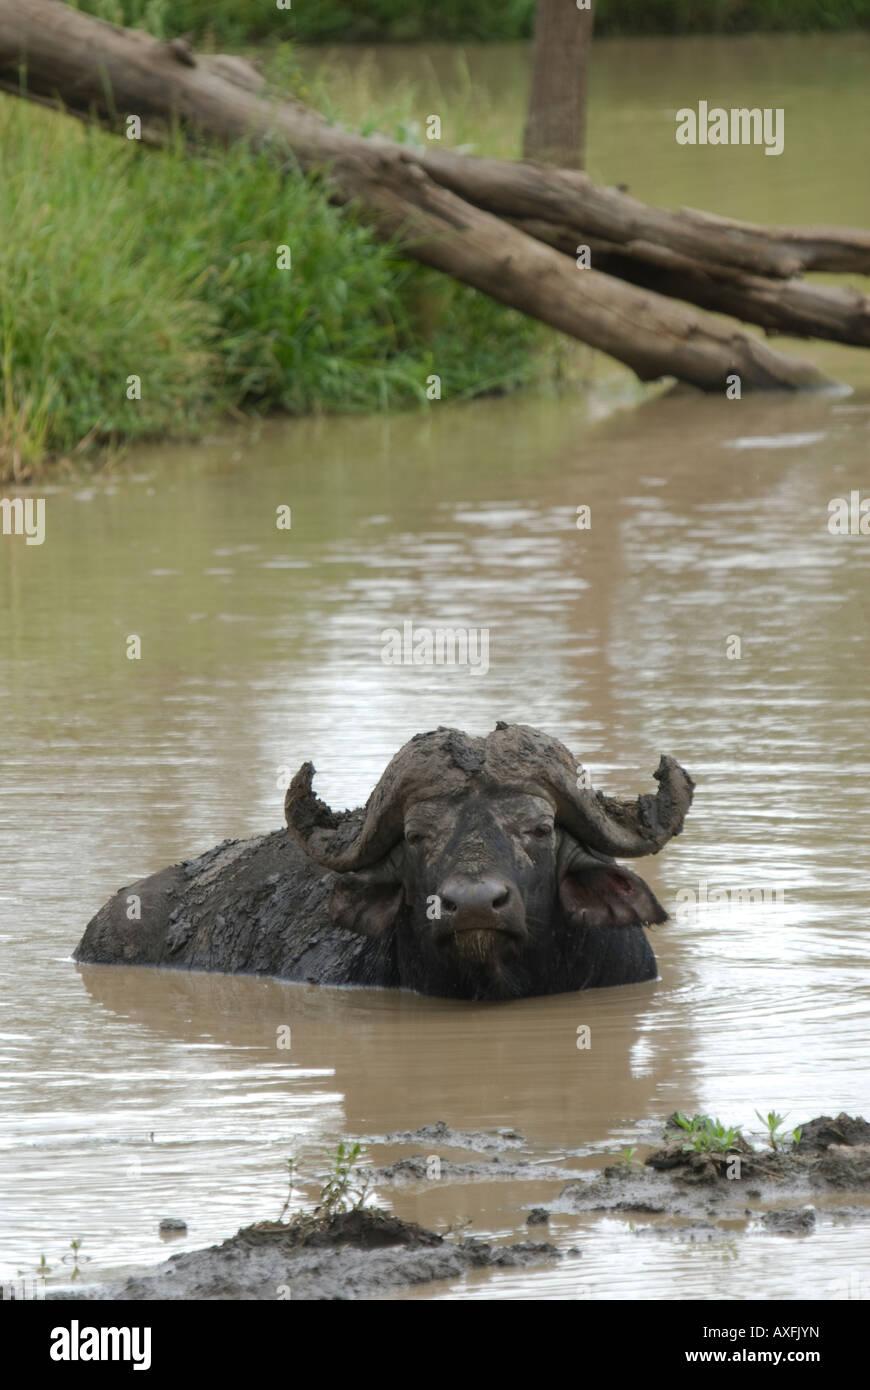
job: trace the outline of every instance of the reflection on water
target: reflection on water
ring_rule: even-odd
[[[163,1256],[157,1221],[181,1215],[193,1247],[281,1209],[287,1154],[298,1154],[300,1200],[311,1201],[324,1149],[344,1135],[379,1136],[443,1119],[456,1129],[518,1128],[533,1159],[589,1164],[629,1143],[654,1141],[669,1111],[703,1109],[757,1130],[754,1109],[789,1112],[789,1121],[867,1107],[866,889],[869,764],[867,659],[870,538],[828,533],[828,500],[869,486],[870,395],[714,401],[680,393],[614,409],[606,388],[586,399],[488,401],[400,417],[273,424],[183,450],[141,451],[113,481],[47,488],[45,545],[2,544],[4,651],[0,678],[6,737],[0,894],[2,1107],[0,1260],[4,1277],[59,1258],[80,1237],[94,1273]],[[117,886],[218,841],[279,825],[284,772],[312,758],[321,794],[337,806],[359,802],[405,738],[443,722],[483,733],[499,718],[539,724],[569,743],[607,791],[647,791],[660,750],[676,754],[699,784],[685,833],[641,871],[667,906],[688,892],[699,905],[654,932],[661,980],[620,990],[488,1005],[165,972],[74,968],[67,957],[89,916]],[[548,1270],[473,1277],[443,1295],[588,1297],[794,1295],[831,1296],[834,1274],[870,1281],[869,1255],[854,1228],[826,1222],[800,1242],[759,1232],[692,1245],[638,1234],[624,1221],[558,1217],[555,1238],[585,1255]],[[511,1182],[378,1194],[404,1215],[523,1239],[526,1207],[555,1195],[553,1183]],[[384,666],[380,632],[405,622],[490,629],[489,671]],[[292,506],[292,531],[276,530],[279,505]],[[125,659],[127,637],[141,637],[142,660]],[[591,1027],[592,1049],[577,1050],[578,1025]],[[388,1144],[373,1151],[378,1163],[404,1152]],[[591,507],[591,530],[576,527],[580,505]],[[290,1052],[275,1046],[282,1025],[292,1029]]]

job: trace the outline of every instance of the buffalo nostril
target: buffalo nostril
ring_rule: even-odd
[[[501,914],[513,901],[514,893],[510,884],[501,879],[483,876],[478,878],[464,877],[445,880],[440,890],[440,905],[442,914],[451,917],[479,916],[484,917],[493,914]]]

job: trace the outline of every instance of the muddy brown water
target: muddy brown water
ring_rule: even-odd
[[[46,543],[2,539],[4,778],[2,811],[0,1277],[32,1272],[44,1253],[56,1282],[70,1278],[70,1241],[81,1239],[82,1279],[110,1277],[166,1256],[158,1221],[182,1216],[189,1232],[172,1250],[204,1245],[281,1209],[286,1156],[296,1154],[298,1204],[311,1207],[325,1149],[345,1137],[376,1139],[443,1119],[456,1130],[517,1130],[526,1142],[510,1154],[571,1173],[596,1167],[627,1145],[655,1144],[672,1109],[708,1111],[757,1133],[756,1110],[787,1112],[789,1125],[819,1113],[867,1112],[868,629],[870,536],[829,534],[828,501],[870,491],[870,379],[864,354],[804,346],[853,393],[729,402],[640,392],[618,368],[595,362],[588,392],[433,407],[426,415],[274,423],[222,433],[196,447],[140,450],[113,477],[46,485]],[[320,793],[337,806],[359,803],[405,738],[443,722],[483,733],[500,717],[542,725],[570,744],[607,791],[647,791],[660,750],[676,754],[699,784],[685,833],[658,858],[637,865],[675,917],[653,933],[661,979],[631,988],[489,1005],[176,973],[73,967],[68,956],[90,914],[121,884],[219,841],[279,825],[284,772],[313,759]],[[690,1241],[645,1233],[642,1217],[553,1216],[551,1237],[583,1252],[549,1267],[473,1275],[422,1296],[505,1298],[868,1296],[870,1269],[866,1227],[825,1218],[823,1200],[813,1235],[778,1237],[751,1220]],[[770,219],[867,222],[869,194],[806,150],[790,164],[747,151],[729,210]],[[529,1177],[377,1188],[401,1216],[503,1239],[524,1239],[527,1208],[554,1200],[561,1182]],[[404,622],[489,629],[489,671],[384,666],[380,632]],[[619,46],[605,46],[622,161],[649,197],[650,112],[684,103],[660,68],[650,67],[628,110],[619,105]],[[847,115],[855,41],[826,42],[822,79],[846,172],[853,138]],[[678,179],[668,148],[669,200],[713,205],[696,152]],[[424,1144],[372,1144],[377,1166],[413,1152],[470,1162],[482,1155]],[[731,47],[735,86],[748,80],[739,45]],[[142,637],[142,660],[125,659],[128,635]],[[292,530],[275,529],[280,504],[292,506]],[[803,69],[790,67],[798,121]],[[591,507],[591,530],[576,529],[580,505]]]

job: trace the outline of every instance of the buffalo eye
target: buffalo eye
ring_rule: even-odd
[[[421,844],[425,838],[424,832],[417,830],[406,832],[405,838],[408,846],[415,847]]]
[[[548,823],[540,823],[530,829],[527,833],[534,839],[542,842],[549,839],[552,836],[554,827]]]

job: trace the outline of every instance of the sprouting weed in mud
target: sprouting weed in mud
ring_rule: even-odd
[[[756,1114],[767,1130],[767,1139],[774,1152],[783,1149],[789,1136],[780,1134],[779,1131],[786,1117],[772,1110],[765,1116],[756,1110]],[[794,1147],[799,1145],[802,1133],[801,1128],[796,1128],[791,1133],[791,1140]]]
[[[363,1207],[371,1185],[371,1177],[367,1172],[358,1170],[357,1165],[366,1151],[357,1140],[350,1144],[340,1141],[334,1153],[326,1153],[333,1165],[325,1180],[320,1193],[320,1202],[315,1209],[315,1216],[327,1220],[342,1212],[359,1210]]]
[[[283,1221],[285,1215],[292,1201],[293,1187],[293,1182],[295,1170],[295,1157],[288,1157],[286,1161],[288,1172],[288,1189],[286,1197],[278,1217],[279,1222]]]
[[[320,1191],[320,1200],[314,1211],[314,1219],[327,1223],[338,1213],[358,1210],[364,1206],[371,1184],[370,1175],[357,1167],[366,1150],[358,1141],[351,1144],[340,1141],[334,1151],[327,1151],[327,1156],[332,1166],[324,1178]],[[277,1220],[283,1222],[293,1202],[293,1190],[296,1173],[296,1158],[291,1156],[286,1159],[287,1177],[287,1193]]]
[[[81,1238],[71,1240],[70,1245],[70,1252],[61,1257],[61,1262],[64,1263],[71,1261],[73,1266],[71,1274],[71,1280],[75,1280],[82,1274],[81,1262],[85,1263],[90,1262],[90,1256],[82,1256],[80,1253],[83,1242]]]
[[[674,1117],[674,1122],[686,1133],[686,1141],[682,1146],[683,1152],[706,1153],[726,1153],[735,1147],[739,1138],[739,1129],[735,1126],[727,1127],[718,1119],[703,1115],[695,1115],[690,1118],[678,1111]]]
[[[35,1276],[44,1280],[52,1271],[53,1267],[48,1264],[44,1253],[41,1253],[39,1262],[35,1267]],[[18,1269],[17,1273],[17,1277],[31,1277],[34,1271]]]
[[[636,1146],[626,1146],[617,1157],[617,1162],[619,1166],[627,1169],[631,1168],[634,1160],[634,1156],[637,1151]]]
[[[473,1223],[473,1216],[457,1216],[442,1229],[445,1236],[460,1235],[469,1229]]]

